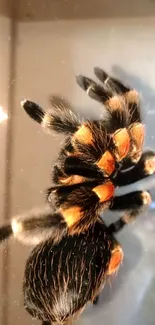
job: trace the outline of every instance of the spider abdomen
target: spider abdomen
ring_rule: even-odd
[[[43,320],[48,320],[51,322],[62,323],[66,321],[69,316],[73,316],[80,310],[90,301],[94,299],[100,290],[104,283],[109,265],[113,248],[115,244],[114,239],[108,234],[107,229],[104,224],[98,222],[86,232],[79,235],[69,236],[64,237],[59,244],[53,246],[52,241],[46,241],[35,248],[27,262],[24,280],[24,295],[25,307],[33,316]]]

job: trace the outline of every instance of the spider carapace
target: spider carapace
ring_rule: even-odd
[[[69,107],[62,105],[55,105],[46,112],[37,104],[28,100],[22,101],[22,106],[29,116],[49,132],[65,133],[66,137],[64,145],[53,167],[52,174],[54,185],[46,191],[47,208],[41,210],[37,210],[12,218],[11,223],[0,228],[0,241],[7,239],[11,234],[20,241],[35,246],[26,264],[23,286],[25,308],[32,316],[41,320],[43,325],[60,324],[71,324],[74,318],[83,311],[88,302],[95,302],[107,278],[117,270],[123,259],[123,251],[114,234],[137,217],[144,207],[150,205],[151,197],[147,191],[138,191],[120,196],[115,196],[115,187],[131,184],[148,176],[155,172],[155,155],[152,150],[143,152],[144,132],[140,109],[140,99],[137,91],[126,86],[119,81],[111,77],[104,71],[99,68],[94,68],[95,74],[99,81],[98,83],[84,76],[77,76],[77,83],[91,98],[100,102],[107,111],[106,118],[98,120],[81,120]],[[105,209],[122,211],[122,217],[107,227],[100,215]]]

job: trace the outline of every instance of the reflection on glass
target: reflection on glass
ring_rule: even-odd
[[[4,111],[2,106],[0,106],[0,123],[1,123],[6,120],[7,120],[8,116]]]

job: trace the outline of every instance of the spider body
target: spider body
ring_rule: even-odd
[[[101,220],[98,220],[89,230],[78,235],[63,237],[60,243],[54,245],[50,239],[38,245],[33,251],[27,262],[23,286],[24,292],[24,298],[25,308],[31,313],[33,317],[37,317],[41,320],[48,320],[50,324],[65,324],[71,318],[82,312],[88,301],[93,301],[101,290],[108,275],[112,274],[114,268],[118,266],[117,260],[112,264],[112,251],[116,252],[122,256],[122,250],[112,236],[108,233],[107,228]]]
[[[52,174],[54,185],[46,191],[47,210],[32,211],[27,214],[13,218],[10,224],[0,228],[0,242],[12,235],[23,243],[36,245],[26,264],[23,287],[25,308],[31,315],[40,319],[43,325],[60,324],[71,324],[72,320],[84,309],[88,302],[97,302],[97,298],[107,278],[117,270],[123,259],[123,251],[114,234],[120,230],[127,224],[134,220],[143,209],[151,203],[151,195],[145,191],[137,191],[121,196],[115,196],[115,187],[130,184],[149,176],[155,172],[155,154],[151,150],[143,153],[144,131],[140,111],[140,103],[138,93],[134,90],[127,87],[117,80],[107,75],[103,70],[96,68],[95,73],[103,86],[86,77],[81,76],[77,77],[77,82],[87,93],[91,98],[97,100],[105,106],[108,114],[106,119],[92,121],[88,120],[82,121],[66,106],[55,106],[46,112],[37,104],[27,100],[22,102],[22,106],[29,116],[50,133],[54,131],[60,133],[64,133],[67,137],[53,168]],[[99,216],[105,209],[122,211],[123,215],[118,220],[107,227]]]
[[[74,113],[69,108],[61,106],[55,107],[51,110],[44,112],[38,105],[28,101],[23,102],[23,106],[29,116],[38,122],[49,132],[57,131],[68,135],[66,142],[59,155],[53,169],[53,180],[56,186],[47,190],[47,199],[59,212],[67,226],[67,230],[70,234],[79,233],[89,228],[96,220],[99,213],[107,208],[114,208],[117,199],[113,200],[115,188],[119,185],[119,180],[122,176],[121,171],[125,168],[135,165],[140,166],[143,160],[142,149],[144,138],[144,128],[141,117],[139,96],[137,92],[123,85],[118,81],[110,77],[99,68],[95,68],[95,73],[99,80],[103,82],[104,88],[90,79],[82,76],[77,76],[77,82],[87,93],[90,97],[103,103],[107,110],[108,114],[108,118],[104,120],[90,121],[80,121]],[[142,195],[142,193],[135,193],[135,197]],[[127,175],[130,179],[132,173]],[[152,160],[155,156],[152,152]],[[149,201],[149,194],[146,194],[147,197]],[[143,205],[142,198],[140,207]]]

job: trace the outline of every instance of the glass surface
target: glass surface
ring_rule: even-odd
[[[44,204],[44,191],[50,184],[50,177],[51,167],[55,160],[62,144],[63,136],[49,136],[42,131],[39,126],[28,118],[20,106],[20,101],[25,98],[36,101],[46,108],[51,107],[51,95],[61,95],[63,99],[67,99],[80,114],[92,118],[100,117],[104,113],[102,105],[92,100],[77,86],[75,78],[76,74],[83,74],[94,79],[93,68],[99,66],[137,89],[142,95],[142,104],[144,120],[146,127],[145,146],[155,149],[155,76],[154,72],[155,64],[155,1],[143,0],[132,1],[120,0],[116,1],[94,0],[16,0],[12,1],[0,0],[0,108],[0,146],[1,150],[0,167],[0,220],[1,224],[8,221],[9,217],[30,209]],[[155,321],[155,242],[154,238],[155,226],[154,212],[155,204],[155,178],[151,177],[147,182],[147,186],[151,191],[153,202],[149,209],[138,217],[135,224],[129,225],[117,236],[122,246],[125,256],[117,276],[113,277],[103,290],[98,306],[89,306],[77,323],[84,325],[90,324],[119,325],[153,325]],[[25,263],[31,249],[11,239],[7,244],[0,246],[0,325],[25,325],[40,324],[28,315],[23,309],[22,280]],[[104,217],[108,223],[116,218],[115,214],[107,213]],[[145,183],[141,182],[136,188],[145,188]]]

